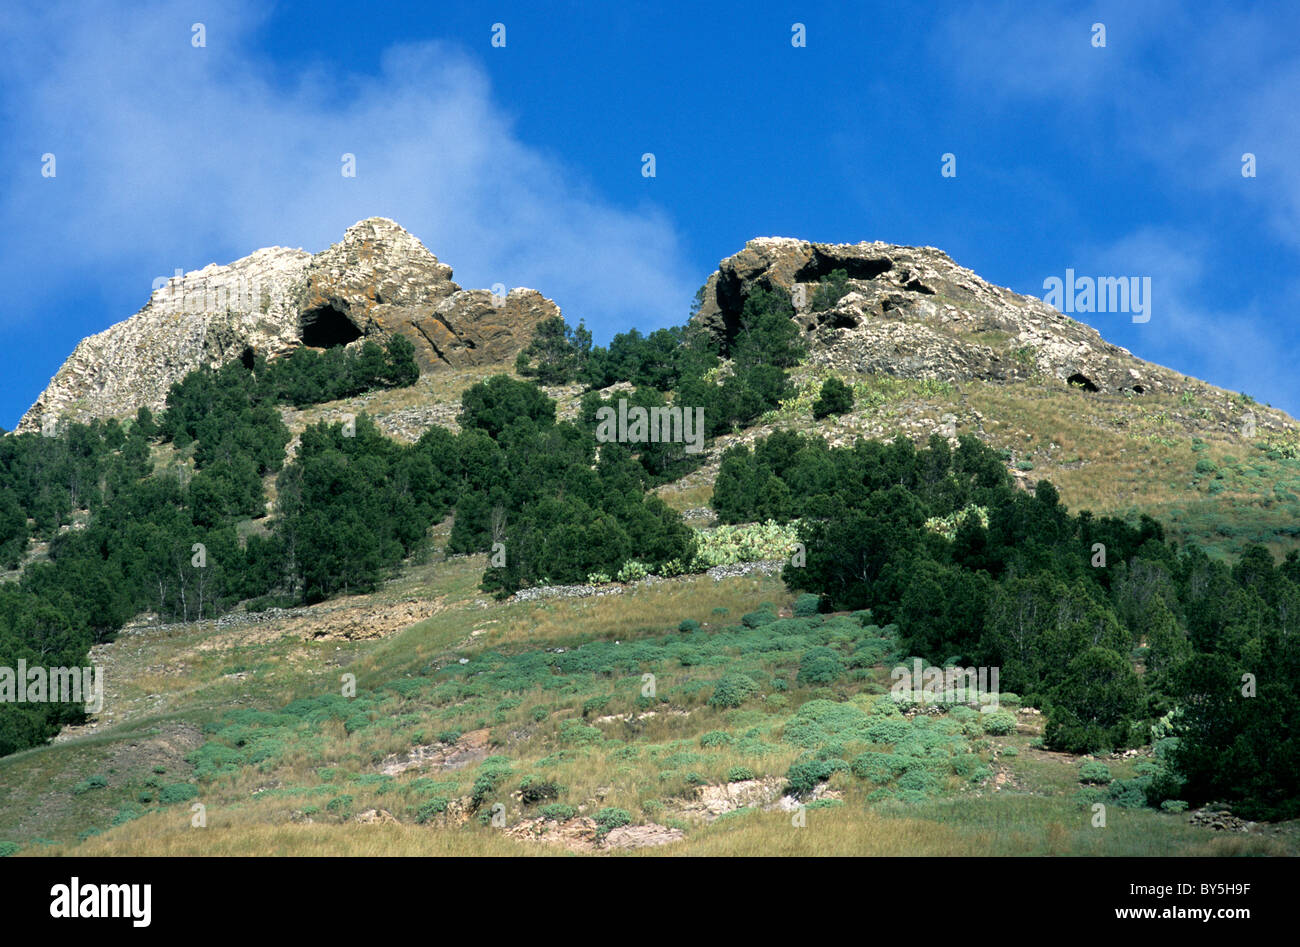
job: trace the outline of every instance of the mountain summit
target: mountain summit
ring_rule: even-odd
[[[1096,330],[1067,316],[1043,301],[992,285],[936,248],[899,246],[884,243],[824,244],[789,238],[769,237],[750,240],[743,250],[723,260],[706,285],[696,321],[720,339],[736,334],[746,298],[755,287],[792,296],[798,320],[812,345],[812,360],[840,370],[952,381],[975,379],[1018,382],[1036,374],[1053,376],[1088,390],[1139,395],[1155,390],[1180,391],[1193,380],[1137,358],[1124,349],[1104,341]],[[838,271],[842,274],[839,298],[818,297],[819,284]]]
[[[140,405],[161,408],[171,385],[195,369],[262,355],[273,358],[302,345],[324,348],[398,333],[412,340],[422,369],[457,368],[502,362],[528,343],[537,322],[561,314],[556,304],[533,289],[515,289],[500,297],[487,290],[465,290],[452,281],[452,268],[439,260],[416,238],[389,218],[368,218],[348,228],[341,241],[317,254],[281,247],[264,248],[225,266],[213,264],[167,281],[134,316],[82,341],[19,423],[18,431],[38,430],[47,416],[77,421],[130,414]]]

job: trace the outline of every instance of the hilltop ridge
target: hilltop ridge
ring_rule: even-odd
[[[324,348],[399,334],[411,339],[422,369],[465,368],[502,361],[527,343],[537,322],[561,314],[556,304],[535,290],[517,287],[501,297],[483,289],[465,290],[451,280],[452,268],[439,260],[420,241],[392,220],[374,217],[349,226],[342,239],[318,254],[281,247],[263,248],[228,265],[213,264],[168,280],[135,315],[83,340],[20,421],[18,431],[38,430],[46,416],[76,421],[132,414],[140,405],[160,409],[170,386],[192,370],[258,354],[274,358],[302,345]]]

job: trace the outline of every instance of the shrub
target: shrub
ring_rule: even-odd
[[[985,716],[982,725],[985,733],[994,736],[1004,736],[1015,732],[1017,724],[1015,715],[1005,711],[998,711]]]
[[[742,616],[742,622],[745,627],[753,629],[768,624],[777,620],[777,616],[768,610],[759,610],[754,612],[748,613]]]
[[[421,824],[426,824],[437,816],[445,812],[449,804],[449,799],[442,797],[436,797],[423,803],[417,811],[416,821]]]
[[[812,310],[820,312],[833,308],[850,290],[848,283],[849,276],[846,269],[837,268],[821,278],[813,294],[811,305]]]
[[[577,808],[571,805],[559,803],[552,803],[541,807],[538,811],[543,818],[553,821],[562,822],[574,818],[577,814]]]
[[[755,779],[755,775],[753,771],[746,766],[732,766],[728,771],[726,779],[727,783],[731,783]]]
[[[326,810],[333,813],[340,815],[345,818],[349,814],[355,798],[349,794],[343,794],[329,800],[326,805]]]
[[[698,630],[702,627],[698,621],[691,619],[685,619],[679,624],[678,628],[679,632],[686,633],[690,633]]]
[[[702,747],[715,747],[727,745],[732,742],[732,738],[727,732],[719,730],[714,730],[704,734],[699,738],[699,742]]]
[[[758,685],[750,678],[742,674],[735,673],[725,675],[717,681],[713,695],[708,700],[708,705],[723,708],[732,708],[739,707],[758,690]]]
[[[493,756],[485,759],[480,766],[478,775],[473,785],[471,793],[471,807],[477,810],[500,782],[511,774],[511,765],[508,758],[500,756]],[[576,723],[576,721],[566,721],[566,723]],[[595,729],[584,727],[582,729]]]
[[[5,841],[0,843],[0,857],[7,857],[15,854],[20,850],[20,846],[12,842]]]
[[[526,804],[534,804],[547,799],[556,799],[563,789],[558,784],[551,780],[538,779],[530,776],[525,776],[520,785],[521,801]]]
[[[93,789],[103,788],[108,785],[106,777],[98,774],[95,774],[76,784],[72,790],[74,794],[82,794]]]
[[[161,788],[159,795],[159,801],[164,804],[172,804],[186,801],[199,795],[198,787],[191,783],[172,783]]]
[[[907,759],[892,754],[872,751],[864,753],[854,759],[851,764],[851,771],[857,777],[881,785],[888,783],[906,770],[909,764]]]
[[[634,560],[630,560],[619,569],[616,575],[616,579],[622,583],[628,583],[638,581],[645,578],[649,575],[649,567],[644,563]]]
[[[787,774],[787,792],[796,796],[802,796],[811,792],[818,783],[826,781],[836,771],[848,767],[842,760],[806,760],[792,764]]]
[[[1116,779],[1111,783],[1108,795],[1111,801],[1124,808],[1144,808],[1147,804],[1147,797],[1146,790],[1149,780],[1141,779]]]
[[[597,826],[597,837],[603,837],[615,828],[631,824],[631,814],[626,810],[614,807],[606,807],[596,812],[593,818]]]
[[[1161,810],[1171,813],[1180,813],[1188,810],[1188,804],[1186,801],[1177,799],[1165,799],[1160,806]]]
[[[820,610],[820,596],[812,593],[803,593],[796,598],[793,607],[793,614],[797,617],[810,617],[817,614]]]
[[[832,682],[844,672],[844,666],[836,652],[828,647],[814,647],[805,652],[801,658],[796,682],[800,684],[827,684]]]
[[[852,388],[836,377],[831,377],[826,379],[820,390],[819,396],[812,406],[813,417],[818,420],[822,419],[830,415],[840,415],[853,409],[854,397]]]
[[[1079,775],[1079,782],[1087,784],[1106,785],[1110,783],[1113,778],[1108,767],[1099,761],[1090,761],[1082,764]]]
[[[882,718],[873,720],[866,728],[867,737],[871,742],[881,744],[897,744],[908,738],[912,731],[910,724],[906,720],[899,718]]]
[[[121,808],[113,817],[110,821],[110,826],[116,826],[124,824],[144,815],[144,810],[132,805],[128,805]]]

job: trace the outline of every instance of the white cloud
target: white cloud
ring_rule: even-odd
[[[0,100],[11,135],[5,155],[32,174],[15,176],[0,205],[0,226],[31,239],[11,241],[0,269],[36,285],[28,319],[59,300],[63,274],[99,270],[137,274],[141,289],[122,318],[146,301],[152,277],[240,257],[265,244],[323,249],[359,218],[393,217],[453,268],[462,286],[530,286],[557,300],[572,322],[581,317],[610,329],[680,322],[696,281],[686,264],[673,223],[656,207],[616,207],[556,158],[520,141],[478,62],[460,50],[434,41],[389,48],[376,75],[361,74],[344,62],[319,63],[293,77],[251,52],[260,16],[240,4],[205,6],[203,12],[162,4],[55,6],[0,14]],[[39,177],[39,155],[55,153],[59,172],[53,181]],[[207,48],[192,48],[190,23],[199,18],[206,24]],[[342,178],[339,163],[344,152],[356,154],[357,177]]]
[[[1206,303],[1214,298],[1214,287],[1223,275],[1215,268],[1213,246],[1177,230],[1151,227],[1139,231],[1085,256],[1084,272],[1108,275],[1150,276],[1152,281],[1151,320],[1143,325],[1124,327],[1123,333],[1141,341],[1141,357],[1177,369],[1191,360],[1214,366],[1213,377],[1206,380],[1230,390],[1242,391],[1275,404],[1290,398],[1292,373],[1287,351],[1261,329],[1268,322],[1253,304],[1237,311]]]

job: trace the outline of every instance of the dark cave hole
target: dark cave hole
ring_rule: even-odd
[[[815,282],[837,269],[843,269],[850,279],[865,280],[872,280],[887,272],[893,268],[893,262],[885,257],[874,259],[846,258],[836,259],[827,256],[815,250],[812,258],[796,272],[794,278],[796,282]]]
[[[1068,384],[1080,386],[1087,392],[1098,392],[1100,389],[1094,382],[1081,373],[1074,373],[1067,380]]]
[[[301,313],[301,338],[303,345],[318,348],[327,348],[349,344],[364,334],[337,308],[328,305]]]
[[[246,346],[238,359],[246,370],[252,371],[255,365],[255,350],[250,346]]]
[[[1145,390],[1144,386],[1140,385],[1134,385],[1132,389],[1136,395],[1140,395],[1144,394]]]

